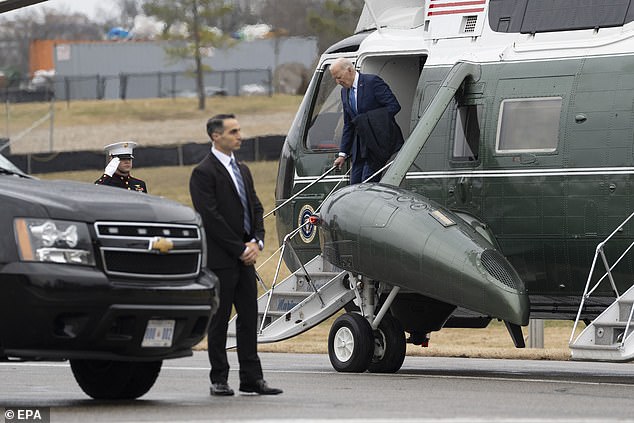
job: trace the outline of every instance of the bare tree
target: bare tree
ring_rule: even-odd
[[[214,25],[221,29],[223,32],[230,33],[235,31],[246,25],[256,24],[260,21],[260,17],[255,14],[251,7],[239,4],[237,1],[232,7],[230,11],[215,21]]]
[[[318,45],[321,52],[334,43],[352,34],[364,4],[364,0],[265,0],[260,16],[262,20],[279,30],[285,30],[290,36],[316,36],[318,40]]]
[[[364,4],[364,0],[325,0],[321,8],[317,9],[313,8],[308,12],[307,21],[309,27],[314,34],[318,36],[318,45],[320,53],[325,51],[329,46],[353,33]]]
[[[197,91],[199,102],[198,107],[201,111],[205,109],[205,95],[203,83],[203,73],[205,69],[202,63],[202,49],[222,47],[230,44],[230,37],[219,33],[210,26],[231,11],[231,6],[227,5],[224,0],[148,0],[143,4],[143,9],[148,16],[153,16],[165,23],[163,38],[176,42],[166,49],[167,54],[178,59],[193,60]],[[179,25],[181,26],[181,30],[176,32],[170,30]]]
[[[292,36],[300,36],[315,35],[307,25],[307,17],[309,11],[318,7],[318,1],[314,0],[265,0],[260,16],[261,20],[279,30],[283,30]]]
[[[120,25],[128,29],[132,28],[134,24],[134,20],[137,15],[142,14],[142,2],[138,0],[118,0],[117,2],[119,7],[120,13],[118,18],[120,22]]]

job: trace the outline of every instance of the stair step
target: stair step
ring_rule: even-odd
[[[620,343],[616,344],[602,345],[591,344],[593,345],[571,345],[571,348],[579,350],[612,350],[618,350],[620,347]]]
[[[595,321],[593,324],[595,327],[620,328],[624,328],[627,326],[627,322],[618,321],[608,322]],[[631,324],[630,322],[630,327],[633,331],[634,329],[634,322],[633,322]]]
[[[336,268],[320,256],[316,256],[305,265],[305,269],[301,269],[276,284],[273,290],[263,294],[258,299],[258,324],[261,329],[258,334],[258,343],[275,342],[295,336],[308,330],[334,314],[354,298],[354,292],[349,289],[343,281],[348,276],[344,270],[329,271]],[[236,316],[229,321],[228,336],[226,347],[231,348],[236,347]],[[263,311],[269,307],[265,317]],[[324,265],[329,270],[324,272]],[[313,289],[318,288],[318,295]],[[312,283],[307,283],[309,278]]]
[[[634,301],[634,286],[630,286],[622,295],[604,309],[591,323],[586,326],[570,345],[571,358],[575,360],[625,362],[634,360],[634,319],[629,321]],[[585,296],[588,291],[586,286]],[[624,335],[627,329],[627,337]]]
[[[266,314],[268,315],[266,316],[275,316],[279,317],[284,315],[290,311],[290,310],[279,311],[275,310],[268,310]],[[262,312],[258,312],[258,316],[263,316],[264,313]]]
[[[309,296],[315,291],[281,291],[275,290],[271,293],[273,297],[302,297],[304,298]]]
[[[310,278],[314,279],[322,277],[332,277],[336,276],[340,272],[338,272],[316,271],[314,272],[309,272]],[[305,277],[304,273],[299,273],[295,275],[298,277]]]

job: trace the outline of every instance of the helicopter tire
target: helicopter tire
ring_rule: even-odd
[[[399,321],[389,314],[386,314],[382,319],[377,330],[374,331],[374,345],[373,356],[368,368],[371,373],[395,373],[401,368],[406,354],[406,340],[404,331]]]
[[[330,330],[328,341],[328,351],[330,360],[334,369],[339,372],[359,373],[367,370],[371,362],[374,349],[374,338],[370,324],[364,317],[357,313],[345,313],[336,319]]]

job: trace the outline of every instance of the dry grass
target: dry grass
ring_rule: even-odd
[[[570,356],[568,342],[573,324],[569,322],[545,321],[544,338],[544,349],[529,348],[521,349],[514,348],[512,341],[503,323],[494,321],[486,329],[446,329],[432,333],[428,349],[408,344],[407,349],[407,355],[418,356],[466,357],[477,358],[498,358],[560,360],[568,360]],[[292,339],[272,344],[264,344],[259,347],[259,351],[282,352],[319,353],[327,353],[327,342],[329,329],[336,315],[307,332]],[[526,340],[527,328],[523,328]]]
[[[59,102],[54,103],[55,124],[57,128],[81,125],[101,125],[105,123],[133,122],[146,121],[162,122],[183,119],[190,120],[197,119],[200,123],[213,114],[230,111],[238,115],[248,115],[271,112],[288,112],[294,114],[301,100],[301,96],[281,95],[272,96],[232,97],[234,96],[206,98],[206,110],[202,111],[197,109],[197,99],[191,98],[179,98],[116,100],[86,100],[74,101],[69,103]],[[15,128],[28,126],[45,113],[50,110],[51,103],[19,103],[10,105],[11,125]]]
[[[568,342],[572,326],[570,322],[547,321],[545,326],[544,349],[515,349],[504,325],[499,322],[492,322],[486,329],[446,329],[433,333],[429,349],[408,345],[408,355],[533,359],[567,360],[569,356]],[[191,201],[188,190],[188,183],[192,166],[184,167],[163,167],[135,169],[133,173],[138,177],[145,180],[152,194],[166,197],[191,207]],[[326,353],[328,332],[335,316],[303,334],[288,340],[272,344],[260,345],[260,351]],[[274,204],[274,191],[277,162],[256,162],[249,164],[256,182],[256,189],[266,211],[271,210]],[[99,170],[38,175],[44,179],[71,179],[92,183],[99,175]],[[266,247],[263,254],[264,258],[271,256],[277,249],[276,227],[274,217],[265,220],[266,232]],[[274,276],[277,256],[275,256],[259,270],[265,282],[270,285]],[[206,344],[201,342],[198,349],[205,348]],[[525,337],[528,333],[527,328],[523,328]]]
[[[203,111],[197,110],[197,99],[150,99],[121,101],[117,100],[103,101],[80,101],[69,103],[54,103],[54,125],[52,141],[49,119],[11,146],[11,151],[16,154],[49,152],[52,144],[53,151],[102,150],[103,146],[117,141],[132,140],[145,146],[156,145],[171,145],[192,142],[206,142],[205,121],[216,113],[235,113],[241,121],[243,137],[286,134],[301,100],[299,96],[275,95],[271,97],[215,97],[207,99],[207,109]],[[23,103],[9,106],[0,120],[0,136],[15,137],[51,110],[49,103]]]

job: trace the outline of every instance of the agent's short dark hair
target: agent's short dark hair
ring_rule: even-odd
[[[210,138],[213,132],[222,133],[224,129],[224,120],[229,119],[235,119],[235,114],[219,114],[212,117],[208,120],[206,125],[207,133]]]

